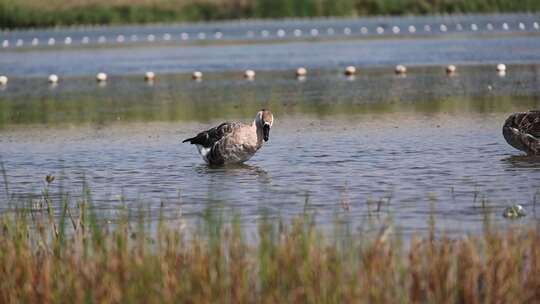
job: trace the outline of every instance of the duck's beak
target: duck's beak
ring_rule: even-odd
[[[265,124],[263,127],[263,138],[265,142],[268,141],[269,138],[270,126],[269,124]]]

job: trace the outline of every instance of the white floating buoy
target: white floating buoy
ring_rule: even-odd
[[[405,74],[407,72],[407,68],[403,65],[399,64],[401,65],[396,65],[395,69],[395,73],[398,74]]]
[[[348,76],[354,75],[358,72],[357,71],[356,67],[352,66],[347,66],[345,69],[344,74]]]
[[[303,67],[298,67],[300,68],[297,68],[296,72],[296,76],[299,77],[305,77],[307,74],[307,69]]]
[[[246,70],[244,73],[244,78],[249,79],[254,79],[255,77],[255,71],[251,70]]]
[[[195,80],[201,80],[203,76],[202,72],[198,71],[194,71],[192,74],[192,79]]]
[[[155,80],[155,73],[151,71],[147,71],[149,72],[146,72],[144,77],[145,81],[149,82]]]
[[[499,76],[504,77],[506,74],[506,65],[501,63],[497,65],[496,69]]]
[[[99,82],[105,82],[107,79],[107,74],[102,72],[101,72],[96,75],[96,80]]]
[[[4,75],[0,75],[0,85],[2,85],[2,86],[7,84],[8,82],[8,77]]]
[[[55,74],[51,74],[50,76],[49,74],[48,81],[49,83],[54,84],[58,82],[59,81],[59,77]]]
[[[446,73],[450,75],[455,73],[456,69],[456,66],[454,65],[448,65],[446,68]]]

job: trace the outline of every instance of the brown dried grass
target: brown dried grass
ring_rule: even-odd
[[[415,303],[530,303],[540,301],[540,232],[536,229],[500,232],[487,230],[483,235],[460,238],[413,238],[403,247],[400,240],[382,231],[378,236],[349,236],[338,245],[330,240],[344,236],[324,237],[310,216],[305,216],[286,224],[262,220],[259,226],[258,241],[246,242],[237,220],[223,226],[211,220],[205,224],[207,229],[191,234],[160,221],[154,230],[120,217],[114,226],[97,225],[96,218],[83,202],[78,207],[68,212],[66,203],[63,214],[67,216],[60,220],[48,216],[47,207],[40,212],[18,211],[6,214],[0,221],[0,303],[61,303],[65,302],[128,303],[252,303],[351,303],[355,302],[386,303],[408,302]]]

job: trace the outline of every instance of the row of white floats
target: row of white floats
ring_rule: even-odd
[[[344,74],[347,76],[352,76],[357,74],[359,72],[355,66],[347,66],[344,70]],[[307,69],[303,67],[297,68],[295,73],[296,77],[301,78],[306,77],[307,73]],[[154,81],[156,77],[156,73],[150,71],[145,73],[144,78],[145,81],[150,82]],[[107,81],[108,76],[105,72],[101,72],[96,75],[96,81],[102,83]],[[244,71],[243,76],[246,79],[254,79],[256,75],[255,71],[249,69]],[[395,73],[402,75],[407,73],[407,68],[403,65],[397,65],[394,70]],[[48,82],[53,84],[58,83],[60,79],[58,75],[54,74],[50,74],[48,78]],[[192,80],[202,80],[204,74],[200,71],[194,71],[192,74]],[[445,70],[447,74],[451,75],[456,73],[457,67],[454,65],[448,65]],[[506,65],[501,63],[496,66],[496,71],[500,74],[506,73]],[[0,85],[6,85],[8,82],[8,77],[4,75],[0,75]]]
[[[154,34],[142,35],[131,35],[129,37],[121,34],[116,36],[115,41],[118,43],[144,41],[153,42],[158,40],[158,36]],[[212,37],[218,41],[224,37],[224,32],[217,31],[212,35],[202,32],[193,34],[195,38],[185,31],[178,36],[178,39],[186,41],[192,39],[205,40]],[[406,31],[413,34],[423,29],[424,32],[433,32],[433,25],[426,24],[420,29],[413,25],[409,25]],[[307,30],[308,36],[317,37],[325,32],[316,28]],[[261,38],[270,38],[274,34],[269,30],[261,30],[259,34]],[[279,38],[283,38],[287,36],[287,32],[283,29],[278,29],[275,33],[275,37]],[[175,39],[174,35],[170,33],[164,33],[161,38],[164,41],[171,41]],[[300,29],[295,29],[290,34],[295,37],[301,37],[305,33]],[[57,44],[56,38],[51,37],[42,44],[52,46]],[[246,38],[252,39],[257,37],[257,32],[251,30],[246,32]],[[396,34],[400,34],[403,30],[397,25],[390,28],[391,33]],[[32,46],[39,46],[41,41],[36,37],[27,42]],[[63,39],[64,45],[72,45],[75,39],[69,36]],[[448,24],[440,24],[438,28],[440,32],[446,32],[450,29]],[[330,27],[326,29],[326,35],[332,36],[338,33],[334,28]],[[15,40],[14,44],[17,48],[25,45],[25,41],[21,38]],[[363,35],[370,33],[369,27],[363,26],[359,29],[359,33]],[[345,27],[342,31],[344,35],[352,35],[354,30],[350,27]],[[375,27],[375,33],[380,35],[385,33],[385,28],[381,26]],[[103,44],[107,42],[107,37],[102,35],[96,39],[98,44]],[[91,40],[90,36],[85,36],[80,40],[80,44],[89,44]],[[509,23],[504,22],[500,26],[501,30],[507,31],[511,29]],[[522,31],[527,30],[527,25],[523,22],[519,22],[517,28]],[[469,27],[471,31],[479,31],[480,27],[473,22]],[[455,31],[461,31],[466,30],[464,26],[459,23],[455,25]],[[11,45],[10,40],[4,39],[2,42],[2,47],[7,48]],[[539,22],[532,22],[531,27],[536,30],[540,30],[540,26]],[[489,31],[495,30],[495,26],[491,23],[487,23],[485,27]]]

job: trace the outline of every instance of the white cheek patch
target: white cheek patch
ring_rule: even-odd
[[[204,161],[208,163],[208,160],[207,155],[210,153],[211,149],[211,148],[204,147],[201,145],[196,144],[197,148]]]

